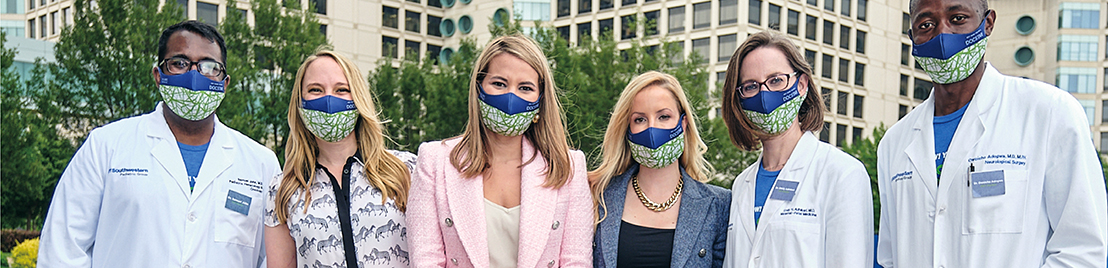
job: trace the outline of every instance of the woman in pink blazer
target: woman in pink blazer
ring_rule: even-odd
[[[568,146],[561,110],[546,57],[533,41],[519,34],[493,39],[477,58],[469,89],[469,118],[463,135],[442,141],[426,142],[420,146],[416,172],[411,185],[407,215],[413,267],[591,267],[594,209],[587,180],[584,155]]]

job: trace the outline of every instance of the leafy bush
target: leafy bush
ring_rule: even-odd
[[[13,248],[17,246],[17,244],[23,241],[39,237],[40,231],[31,230],[11,229],[4,229],[0,231],[0,251],[5,252],[12,252]]]
[[[23,241],[12,250],[12,257],[11,267],[16,268],[32,268],[36,267],[38,249],[39,245],[39,238],[35,238],[29,240]]]

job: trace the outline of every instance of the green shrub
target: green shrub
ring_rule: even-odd
[[[12,251],[11,259],[12,258],[11,268],[32,268],[36,267],[38,249],[39,245],[39,238],[33,238],[35,239],[26,240],[18,244]]]

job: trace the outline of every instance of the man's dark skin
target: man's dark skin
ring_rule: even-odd
[[[185,30],[181,30],[172,34],[167,43],[166,52],[163,58],[184,57],[194,62],[206,59],[214,60],[222,63],[222,55],[219,45],[215,42],[203,37],[202,35]],[[162,106],[163,114],[172,133],[177,141],[189,145],[196,146],[209,143],[214,132],[214,126],[215,118],[214,113],[199,121],[192,121],[181,117],[174,112],[163,102]],[[161,75],[156,67],[152,71],[156,84],[160,79]],[[229,81],[224,81],[225,89]],[[193,65],[190,70],[194,70],[197,66]]]
[[[942,33],[955,34],[962,34],[971,33],[979,27],[982,19],[986,19],[985,28],[985,35],[991,35],[996,16],[994,11],[987,14],[982,5],[978,5],[979,0],[920,0],[910,16],[912,20],[911,35],[913,43],[918,45],[928,41]],[[981,60],[971,75],[964,80],[948,84],[934,84],[934,97],[935,109],[934,116],[948,115],[953,113],[971,101],[982,78],[985,67],[985,61]]]

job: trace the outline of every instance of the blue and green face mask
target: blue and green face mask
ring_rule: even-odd
[[[224,97],[225,90],[224,86],[229,77],[225,77],[223,81],[214,81],[194,70],[178,75],[167,75],[158,68],[160,74],[159,85],[159,92],[170,110],[182,118],[193,121],[201,120],[211,115],[220,104]]]
[[[529,102],[510,92],[498,95],[488,95],[479,84],[478,87],[478,94],[482,123],[491,130],[499,134],[506,136],[518,136],[525,132],[530,126],[539,110],[541,98],[533,102]]]
[[[645,167],[656,169],[668,166],[676,161],[683,153],[685,145],[683,126],[682,126],[684,115],[679,118],[677,126],[671,129],[663,129],[651,127],[638,133],[632,133],[628,132],[627,138],[632,156],[636,162]]]
[[[788,89],[781,91],[762,91],[750,98],[741,100],[743,111],[750,121],[762,130],[765,134],[772,135],[776,135],[781,133],[788,129],[797,117],[805,97],[801,95],[798,89],[799,80]]]
[[[987,44],[988,38],[985,32],[986,19],[982,19],[981,23],[977,29],[971,33],[959,34],[942,33],[923,43],[918,45],[913,44],[912,55],[920,66],[932,79],[937,84],[949,84],[961,81],[971,75],[982,59]]]
[[[336,142],[348,136],[353,131],[356,121],[358,115],[354,101],[342,99],[331,95],[327,95],[313,100],[302,100],[300,112],[306,126],[314,135],[328,142]]]

